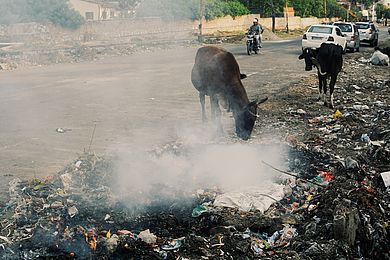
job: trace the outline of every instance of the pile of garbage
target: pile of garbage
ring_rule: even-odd
[[[365,257],[375,259],[385,259],[389,257],[389,236],[388,217],[390,198],[382,182],[365,176],[365,171],[352,158],[343,165],[326,154],[315,151],[291,136],[287,140],[290,146],[289,167],[294,173],[284,172],[289,178],[282,178],[284,195],[278,198],[264,194],[272,201],[262,210],[231,206],[218,188],[194,191],[190,196],[178,193],[173,200],[158,200],[159,196],[140,209],[126,207],[112,189],[112,160],[91,154],[84,154],[56,175],[28,181],[14,180],[9,185],[10,200],[0,211],[0,259],[23,259],[60,257],[67,258],[128,258],[132,257],[154,259],[236,259],[241,257],[277,259],[298,258],[317,259],[324,256],[340,258]],[[155,190],[171,188],[161,186]]]
[[[259,113],[265,116],[258,121],[261,131],[255,135],[268,137],[270,133],[280,133],[280,137],[299,149],[308,153],[320,155],[318,159],[323,165],[318,167],[320,171],[331,172],[333,177],[328,186],[309,201],[317,207],[313,211],[305,210],[305,221],[298,229],[299,236],[292,243],[291,250],[305,250],[305,256],[314,259],[324,255],[328,258],[335,257],[375,259],[390,259],[388,242],[390,237],[389,228],[389,208],[390,134],[389,125],[390,115],[389,72],[388,67],[375,66],[361,62],[361,57],[368,54],[355,53],[345,57],[343,68],[336,83],[335,96],[335,109],[330,109],[317,100],[318,92],[318,80],[316,75],[312,75],[298,83],[294,84],[285,92],[270,100],[269,108],[264,108]]]

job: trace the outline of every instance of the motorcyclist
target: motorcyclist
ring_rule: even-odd
[[[254,17],[253,24],[249,29],[248,34],[253,34],[254,36],[255,42],[255,46],[257,46],[257,48],[261,48],[261,34],[263,31],[262,27],[263,26],[259,25],[258,20],[259,19],[255,18]]]

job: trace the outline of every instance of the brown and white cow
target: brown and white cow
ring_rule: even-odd
[[[218,125],[219,130],[222,130],[220,119],[221,111],[219,105],[219,100],[226,100],[233,114],[237,136],[244,140],[248,140],[251,134],[257,117],[257,106],[267,100],[267,97],[261,100],[249,101],[247,94],[241,80],[246,75],[240,74],[239,66],[232,53],[220,48],[212,46],[200,47],[197,52],[194,66],[192,70],[191,79],[194,86],[199,92],[199,96],[202,110],[202,120],[206,122],[205,101],[205,95],[210,97],[212,119],[216,120]]]

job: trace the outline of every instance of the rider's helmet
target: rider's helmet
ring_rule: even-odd
[[[253,24],[257,25],[258,24],[258,20],[259,19],[255,18],[254,17]]]

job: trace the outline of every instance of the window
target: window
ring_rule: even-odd
[[[114,11],[110,11],[110,18],[114,18],[115,14]]]
[[[107,19],[107,13],[108,12],[104,11],[102,13],[102,19],[105,20]]]
[[[308,31],[308,32],[319,33],[327,34],[331,34],[332,30],[332,27],[316,26],[312,26]]]
[[[341,30],[337,27],[336,29],[336,33],[338,36],[342,36]]]
[[[85,16],[86,20],[93,20],[94,18],[94,13],[92,12],[85,12]]]
[[[335,23],[334,25],[339,27],[342,32],[352,32],[352,26],[349,24],[339,24]]]
[[[357,23],[356,25],[358,29],[368,29],[369,28],[369,24],[368,23],[366,24],[361,24]]]

